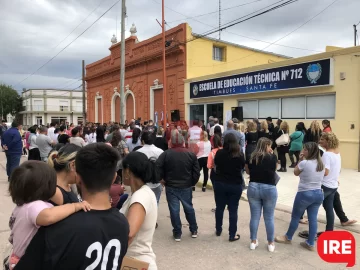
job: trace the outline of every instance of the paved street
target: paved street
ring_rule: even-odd
[[[226,229],[228,225],[228,213],[224,217],[224,234],[218,238],[214,234],[214,215],[210,209],[214,207],[213,192],[209,190],[203,194],[198,188],[194,195],[194,201],[199,229],[199,239],[191,239],[184,216],[182,213],[183,228],[183,235],[181,243],[175,243],[172,237],[171,227],[167,205],[164,194],[161,201],[159,213],[159,227],[155,232],[153,248],[156,254],[159,270],[175,269],[173,270],[206,269],[304,269],[345,269],[345,265],[329,264],[322,261],[316,253],[301,249],[299,245],[301,238],[295,236],[292,245],[285,245],[277,244],[275,252],[270,254],[267,250],[265,229],[263,221],[261,221],[258,238],[261,243],[256,251],[249,251],[249,223],[250,215],[248,203],[242,199],[240,205],[238,227],[238,231],[241,235],[241,240],[233,243],[228,243]],[[1,206],[0,215],[0,259],[2,259],[2,250],[9,234],[8,223],[9,216],[14,206],[7,194],[7,178],[4,170],[5,162],[4,153],[0,153],[0,202]],[[350,218],[359,218],[359,199],[351,198],[354,191],[359,190],[359,185],[355,185],[357,174],[343,170],[342,175],[347,177],[341,187],[341,193],[345,209]],[[291,204],[297,187],[297,179],[292,177],[289,172],[280,180],[278,205],[282,210]],[[283,211],[275,211],[275,226],[277,235],[285,233],[289,223],[290,215]],[[360,243],[360,235],[353,233],[358,243]],[[299,229],[307,229],[307,225],[300,225]],[[360,254],[360,245],[357,243],[357,254]],[[319,223],[320,228],[324,228],[324,224]]]

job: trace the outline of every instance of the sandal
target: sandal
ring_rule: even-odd
[[[308,224],[308,219],[300,219],[299,223],[302,224]]]
[[[309,232],[305,230],[306,231],[302,231],[298,233],[298,236],[305,239],[308,239],[309,233]]]
[[[230,238],[229,241],[232,242],[239,240],[240,240],[240,236],[238,233],[237,236],[236,234],[234,238]]]
[[[344,226],[350,226],[358,222],[355,220],[349,220],[346,222],[342,222],[341,225]]]

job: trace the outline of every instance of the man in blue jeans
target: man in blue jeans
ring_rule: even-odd
[[[171,221],[173,228],[173,236],[176,242],[180,242],[182,233],[182,225],[180,217],[180,202],[182,203],[186,218],[189,224],[191,234],[192,238],[197,238],[198,228],[195,213],[192,202],[192,187],[195,186],[199,179],[200,175],[200,167],[196,155],[192,152],[185,148],[185,142],[184,138],[177,129],[171,130],[171,148],[160,155],[156,162],[162,182],[166,189],[166,196],[170,213]]]
[[[8,182],[11,174],[14,169],[19,166],[21,155],[22,155],[23,147],[22,139],[18,127],[19,129],[19,124],[15,122],[13,122],[11,128],[3,133],[1,139],[1,145],[5,152],[7,160],[6,169],[8,178]]]

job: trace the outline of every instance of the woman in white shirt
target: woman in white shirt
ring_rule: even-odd
[[[158,210],[156,198],[154,193],[146,183],[157,183],[159,179],[158,179],[156,171],[156,166],[154,162],[148,159],[146,155],[139,152],[135,151],[128,154],[123,161],[123,172],[122,170],[124,184],[131,187],[131,195],[123,205],[120,211],[122,213],[127,217],[130,226],[129,239],[129,246],[126,255],[130,257],[150,263],[148,270],[157,270],[156,257],[153,251],[152,246],[153,237],[157,220]]]
[[[277,236],[275,239],[276,242],[281,243],[290,244],[294,234],[298,227],[301,217],[305,210],[307,211],[309,222],[309,233],[308,240],[301,243],[301,246],[312,251],[314,250],[316,234],[317,234],[317,218],[319,209],[324,197],[321,188],[322,183],[325,173],[325,168],[321,158],[319,149],[317,143],[313,142],[309,142],[304,145],[302,153],[300,157],[300,161],[294,170],[295,176],[300,176],[300,180],[297,192],[293,206],[291,222],[286,234],[282,236]]]
[[[140,140],[141,130],[138,128],[134,128],[133,132],[132,133],[132,137],[127,139],[126,142],[127,146],[128,144],[129,152],[132,152],[135,147],[140,146],[142,145]]]
[[[202,191],[205,193],[208,180],[208,170],[207,165],[208,157],[211,151],[211,143],[208,138],[208,133],[205,131],[201,131],[200,137],[200,141],[196,143],[198,148],[197,157],[199,164],[200,168],[203,172],[203,184]]]
[[[326,231],[333,231],[334,227],[334,220],[335,218],[333,209],[334,199],[335,194],[337,190],[338,186],[339,177],[341,169],[341,157],[340,153],[338,149],[339,145],[339,141],[335,134],[331,132],[322,133],[320,140],[320,146],[326,149],[326,151],[323,155],[322,158],[325,168],[325,176],[322,183],[322,187],[324,196],[323,206],[326,212],[326,216],[327,222],[326,227]]]
[[[97,143],[96,142],[96,130],[97,129],[93,128],[92,127],[91,132],[90,134],[86,134],[85,136],[85,140],[87,144]]]
[[[74,144],[80,147],[84,147],[86,144],[83,138],[80,137],[80,133],[78,128],[73,128],[71,131],[72,137],[70,137],[70,143],[73,144]]]

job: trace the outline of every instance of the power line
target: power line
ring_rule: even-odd
[[[261,51],[263,51],[272,45],[281,40],[287,37],[305,25],[311,21],[322,13],[330,7],[336,2],[340,0],[334,0],[332,3],[327,6],[322,10],[318,13],[316,14],[308,20],[295,29],[284,36],[277,40],[260,50]],[[256,52],[240,58],[233,61],[227,62],[225,63],[229,63],[241,60],[257,53],[258,52]]]
[[[190,19],[197,18],[208,15],[218,13],[218,10],[212,12],[201,14],[190,17],[187,16],[180,13],[179,14],[184,16],[187,18],[172,21],[169,23],[172,23],[184,20],[185,19]],[[223,11],[224,11],[232,9],[243,6],[258,2],[260,2],[263,0],[258,0],[254,1],[238,5],[222,9],[220,10]],[[157,3],[159,3],[154,0],[153,1]],[[169,9],[168,6],[167,8]],[[170,10],[172,10],[171,8]]]
[[[282,2],[285,0],[281,0],[266,7],[246,15],[239,18],[235,20],[233,20],[227,23],[223,27],[219,29],[215,28],[214,30],[210,30],[206,32],[195,37],[193,37],[181,43],[181,44],[185,44],[189,42],[191,42],[198,39],[228,28],[233,26],[251,19],[262,15],[269,12],[295,2],[299,0],[289,0],[285,2]],[[258,14],[249,17],[249,15],[253,14],[256,13]],[[265,11],[258,13],[260,11],[265,9]],[[248,18],[238,21],[239,20],[246,17]],[[271,6],[275,6],[274,7],[270,8]],[[273,5],[278,4],[277,6]],[[266,9],[266,8],[268,8],[270,9]]]
[[[249,20],[253,18],[257,17],[272,11],[280,8],[298,1],[299,0],[288,0],[288,1],[281,3],[278,5],[259,13],[249,17],[242,20],[239,20],[250,15],[251,14],[258,12],[258,11],[253,12],[247,15],[237,19],[229,22],[219,29],[217,29],[211,30],[204,34],[202,35],[205,36],[218,32],[216,31],[221,31],[238,24]],[[277,3],[281,2],[280,0],[279,2],[275,2]]]
[[[360,23],[360,20],[359,23],[356,24],[357,27]]]
[[[97,10],[104,1],[105,0],[101,0],[97,7],[90,12],[87,16],[87,17],[82,20],[66,37],[59,43],[52,49],[55,49],[63,42],[75,31],[76,31],[77,28],[86,20]]]
[[[274,45],[279,46],[295,49],[302,50],[317,52],[323,52],[321,51],[320,51],[309,49],[302,48],[285,45],[279,44],[272,44],[271,42],[246,36],[225,30],[227,33],[241,37],[249,39],[256,41],[257,41]],[[202,22],[198,20],[195,20],[195,21],[207,26],[214,28],[215,28],[215,26],[205,23]],[[183,16],[185,16],[184,14]]]
[[[15,84],[14,88],[19,84],[23,82],[32,76],[53,60],[62,52],[67,48],[79,38],[88,30],[98,21],[108,12],[119,2],[122,0],[118,0],[108,9],[97,19],[87,28],[79,35],[72,41],[68,44],[62,49],[54,56],[41,66],[35,71],[24,79],[19,82]]]
[[[81,76],[77,76],[76,78],[70,79],[65,82],[61,87],[59,87],[60,89],[66,87],[67,87],[73,84],[74,82],[75,84],[74,80],[76,80],[76,82],[81,78],[83,77]]]
[[[286,45],[278,44],[272,44],[271,42],[258,39],[242,35],[226,30],[227,33],[239,36],[245,38],[257,41],[274,45],[284,47],[301,50],[317,52],[323,52],[321,51],[320,51],[308,49],[296,47]],[[196,19],[193,19],[194,17],[190,17],[196,22],[208,26],[212,28],[215,28],[215,26],[208,24]],[[168,7],[166,7],[172,11],[177,13],[185,17],[184,20],[190,18],[186,16],[188,15],[183,14]],[[219,11],[215,11],[208,14],[216,13]],[[177,21],[168,22],[171,23],[181,20],[175,20]],[[253,3],[255,2],[249,2],[251,3],[246,3],[248,4]],[[200,16],[207,15],[207,14],[202,14],[204,15],[200,15]],[[154,0],[153,1],[157,3],[159,3]],[[225,10],[227,9],[222,9],[222,11]],[[233,8],[235,7],[230,7]]]

